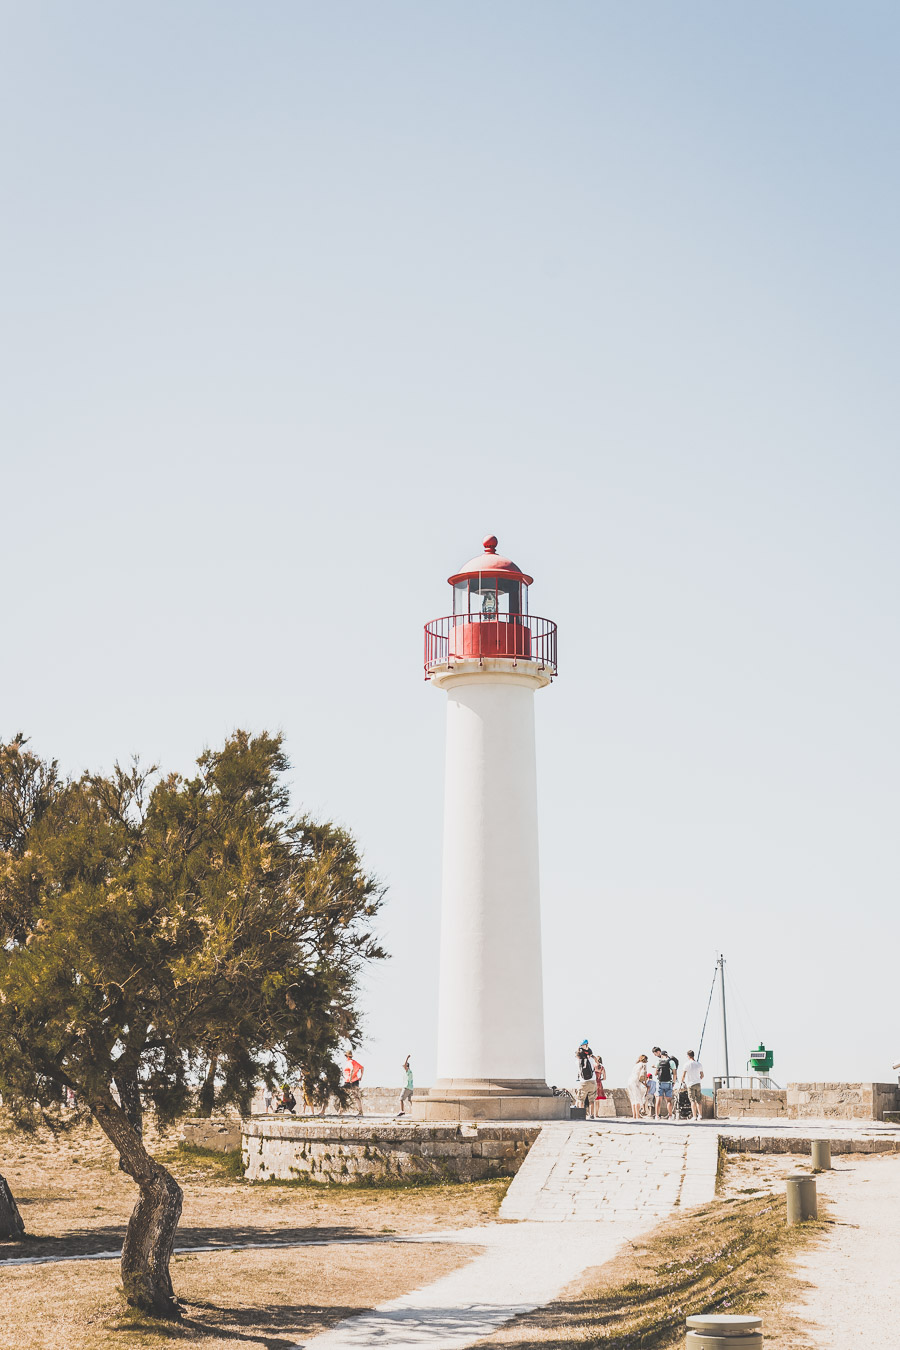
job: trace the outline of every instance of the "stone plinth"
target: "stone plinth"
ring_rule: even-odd
[[[896,1083],[842,1083],[808,1082],[788,1084],[786,1092],[787,1116],[791,1119],[858,1119],[883,1120],[886,1112],[900,1110],[900,1089]]]
[[[244,1121],[243,1147],[246,1178],[250,1180],[300,1180],[315,1184],[369,1185],[390,1183],[403,1184],[438,1181],[467,1181],[514,1176],[539,1132],[534,1126],[507,1127],[491,1125],[435,1125],[322,1122],[268,1118]]]
[[[510,1122],[560,1120],[568,1118],[569,1099],[561,1096],[521,1096],[501,1094],[474,1094],[462,1096],[438,1095],[430,1094],[413,1099],[413,1120],[423,1122],[454,1122],[499,1121]]]

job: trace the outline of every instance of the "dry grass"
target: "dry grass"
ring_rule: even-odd
[[[228,1251],[212,1254],[176,1257],[172,1269],[174,1284],[185,1306],[181,1324],[160,1323],[122,1312],[117,1261],[81,1261],[11,1269],[3,1272],[3,1315],[0,1321],[1,1350],[35,1346],[50,1350],[138,1350],[170,1343],[184,1350],[219,1350],[255,1347],[284,1350],[344,1318],[438,1278],[472,1259],[473,1248],[462,1246],[380,1244],[376,1247],[300,1248],[275,1252]]]
[[[199,1150],[181,1150],[176,1132],[163,1139],[148,1131],[148,1147],[170,1168],[184,1188],[184,1208],[176,1244],[182,1247],[249,1242],[291,1241],[408,1233],[463,1227],[493,1221],[509,1180],[385,1190],[302,1186],[269,1182],[255,1186],[229,1174],[228,1159]],[[55,1137],[45,1130],[29,1137],[0,1124],[0,1169],[12,1188],[31,1239],[27,1244],[3,1244],[1,1256],[91,1254],[119,1248],[137,1194],[133,1183],[118,1170],[116,1154],[97,1127],[84,1122],[67,1134]]]
[[[757,1171],[746,1159],[736,1171],[726,1165],[722,1196],[682,1218],[667,1220],[645,1238],[627,1244],[612,1262],[590,1271],[558,1300],[535,1313],[523,1316],[480,1344],[510,1350],[547,1350],[554,1346],[602,1347],[607,1350],[682,1350],[687,1315],[714,1312],[762,1314],[767,1337],[777,1335],[777,1344],[787,1350],[805,1350],[812,1345],[789,1309],[802,1285],[790,1271],[790,1255],[827,1232],[827,1220],[791,1228],[786,1227],[783,1188],[771,1191],[771,1182],[785,1170],[797,1171],[797,1159],[779,1159],[775,1168],[765,1158]]]
[[[480,1224],[494,1220],[508,1181],[380,1191],[271,1184],[251,1185],[229,1174],[228,1158],[178,1147],[177,1133],[163,1139],[148,1131],[148,1147],[168,1165],[184,1187],[184,1210],[176,1241],[179,1247],[217,1246],[222,1251],[176,1256],[172,1271],[176,1293],[187,1303],[182,1326],[168,1326],[123,1315],[117,1260],[57,1260],[118,1250],[137,1194],[133,1183],[118,1170],[116,1155],[98,1128],[85,1121],[59,1137],[45,1130],[25,1136],[0,1121],[0,1168],[13,1190],[30,1237],[23,1243],[0,1243],[0,1262],[18,1257],[52,1258],[47,1264],[3,1268],[3,1316],[0,1320],[0,1350],[34,1344],[45,1350],[83,1350],[115,1346],[131,1350],[171,1341],[185,1347],[287,1347],[342,1318],[441,1277],[472,1258],[472,1247],[436,1244],[315,1247],[232,1251],[240,1243],[288,1243],[401,1235]]]

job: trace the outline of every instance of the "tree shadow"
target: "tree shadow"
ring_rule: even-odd
[[[184,1311],[181,1320],[172,1322],[131,1315],[120,1326],[163,1341],[195,1340],[203,1338],[225,1339],[265,1346],[267,1350],[296,1350],[299,1337],[312,1337],[344,1320],[371,1310],[363,1306],[339,1306],[327,1307],[305,1304],[279,1304],[265,1303],[253,1306],[232,1307],[200,1301],[181,1300]]]
[[[227,1249],[252,1244],[270,1246],[308,1244],[343,1241],[390,1240],[395,1234],[377,1234],[354,1225],[292,1226],[245,1224],[228,1226],[180,1226],[176,1233],[176,1250],[202,1248]],[[45,1260],[97,1256],[120,1251],[128,1223],[72,1230],[64,1236],[27,1236],[22,1240],[0,1242],[0,1268],[6,1263],[28,1258]]]

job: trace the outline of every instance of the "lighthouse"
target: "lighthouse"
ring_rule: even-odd
[[[452,613],[425,625],[425,676],[447,695],[447,705],[437,1078],[427,1097],[415,1099],[415,1115],[426,1120],[548,1119],[565,1115],[566,1099],[554,1096],[545,1081],[534,703],[535,692],[550,685],[557,672],[556,624],[529,613],[529,589],[534,579],[500,552],[494,535],[483,539],[483,552],[451,576]]]

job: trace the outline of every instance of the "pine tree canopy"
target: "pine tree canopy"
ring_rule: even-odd
[[[216,1102],[247,1109],[254,1084],[302,1073],[324,1091],[341,1093],[341,1074],[334,1058],[342,1043],[358,1038],[357,984],[362,964],[385,955],[372,932],[385,889],[364,867],[352,835],[337,826],[290,814],[281,737],[236,732],[221,749],[202,754],[195,777],[164,776],[136,765],[70,780],[32,753],[22,735],[0,746],[0,1085],[5,1104],[24,1122],[39,1108],[58,1103],[69,1087],[92,1109],[109,1104],[113,1082],[129,1119],[140,1131],[140,1097],[153,1103],[163,1123],[186,1109],[192,1091],[211,1071]]]

